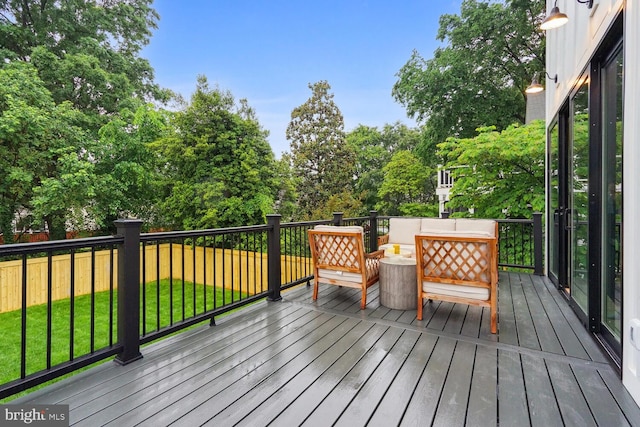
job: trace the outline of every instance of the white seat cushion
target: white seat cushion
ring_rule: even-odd
[[[472,286],[459,285],[433,282],[423,281],[423,292],[425,292],[437,294],[485,301],[489,299],[489,289]]]
[[[319,280],[328,279],[340,280],[349,282],[360,283],[362,282],[362,275],[359,273],[348,272],[336,270],[324,269],[318,269]],[[379,259],[371,258],[365,258],[366,268],[366,276],[367,280],[371,279],[374,275],[378,274],[379,268]]]
[[[324,269],[319,269],[318,272],[319,276],[318,280],[322,281],[323,277],[325,279],[341,280],[349,282],[359,283],[362,282],[362,275],[358,273],[345,272],[341,271],[332,270]]]

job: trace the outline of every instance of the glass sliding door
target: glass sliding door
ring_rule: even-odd
[[[549,278],[557,285],[561,285],[560,264],[561,247],[560,243],[563,235],[561,222],[564,209],[561,204],[560,183],[559,175],[560,171],[559,132],[559,124],[557,120],[549,132],[548,186],[548,222],[549,244],[548,252],[549,256]]]
[[[622,115],[623,55],[620,47],[602,67],[602,100],[603,104],[602,129],[602,244],[601,289],[601,332],[609,344],[620,353],[620,343],[622,295],[622,267],[621,263],[622,247],[622,236],[621,231],[623,222],[622,209],[622,128],[623,120]]]
[[[622,241],[624,223],[623,214],[623,92],[624,76],[622,28],[623,20],[620,14],[609,34],[575,82],[569,95],[548,128],[547,141],[547,194],[548,270],[550,279],[562,289],[570,304],[586,328],[597,336],[614,362],[620,367],[622,333],[623,281],[622,255],[624,246]]]
[[[588,186],[589,178],[589,85],[588,78],[584,77],[570,103],[571,113],[570,121],[571,129],[568,147],[568,203],[566,212],[569,247],[569,267],[568,282],[571,299],[583,313],[588,313],[589,284],[588,280],[589,260],[588,246],[589,242],[589,190]]]

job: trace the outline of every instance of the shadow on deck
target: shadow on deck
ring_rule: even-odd
[[[28,395],[11,403],[69,404],[71,425],[185,425],[267,425],[282,426],[303,425],[405,425],[409,426],[440,425],[534,425],[619,426],[640,424],[640,412],[601,350],[545,277],[501,272],[499,290],[499,334],[489,334],[489,309],[437,302],[426,304],[424,321],[416,321],[416,311],[391,310],[379,305],[377,284],[369,290],[367,310],[359,310],[360,291],[322,285],[317,303],[311,302],[311,289],[303,286],[285,293],[283,302],[263,302],[219,320],[217,327],[202,326],[144,348],[144,358],[125,367],[110,362]]]

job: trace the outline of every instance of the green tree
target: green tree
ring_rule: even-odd
[[[2,0],[0,6],[0,69],[26,62],[36,68],[38,80],[47,91],[54,105],[74,115],[72,127],[59,127],[55,146],[47,147],[48,162],[42,163],[40,170],[30,170],[33,185],[39,188],[37,196],[41,214],[48,223],[51,238],[65,238],[65,224],[70,219],[64,215],[74,211],[65,201],[77,206],[83,200],[93,200],[100,195],[99,181],[94,181],[95,174],[109,168],[111,159],[102,168],[95,157],[89,157],[88,153],[98,153],[99,131],[123,110],[133,111],[142,103],[149,101],[167,101],[172,93],[158,87],[153,81],[153,70],[147,60],[139,57],[141,49],[148,43],[151,31],[156,25],[158,15],[151,7],[152,0],[102,1],[91,0]],[[113,200],[120,195],[117,190],[110,195],[113,205],[127,206],[127,201]],[[78,209],[90,212],[94,205]],[[99,223],[103,217],[93,218]]]
[[[403,150],[395,153],[389,163],[383,167],[384,178],[379,191],[380,201],[377,208],[383,213],[389,215],[424,215],[433,211],[437,212],[437,207],[428,205],[433,205],[435,198],[435,187],[432,182],[436,171],[423,164],[416,155],[409,151]]]
[[[158,173],[155,154],[148,148],[148,143],[159,138],[168,131],[164,112],[154,110],[150,105],[143,105],[134,113],[124,109],[119,115],[112,115],[112,120],[100,129],[98,142],[83,141],[82,150],[72,151],[67,147],[60,149],[57,167],[50,176],[34,187],[33,209],[35,218],[46,218],[55,214],[66,219],[67,224],[79,230],[98,228],[103,235],[115,232],[113,221],[119,217],[130,216],[142,219],[148,223],[154,221],[158,195]]]
[[[525,126],[513,125],[501,132],[496,131],[494,127],[480,129],[479,135],[473,138],[451,138],[439,145],[440,153],[446,160],[446,168],[450,169],[454,180],[449,207],[454,208],[473,208],[475,216],[487,218],[530,218],[533,211],[543,211],[545,206],[544,193],[545,172],[544,163],[545,141],[545,121],[538,120]]]
[[[545,4],[544,0],[508,0],[504,2],[488,2],[473,0],[466,0],[462,3],[460,15],[444,15],[440,17],[440,26],[437,38],[446,44],[434,52],[433,58],[426,60],[416,50],[398,73],[398,79],[393,88],[393,95],[398,102],[405,106],[409,115],[425,123],[428,134],[425,144],[433,146],[449,137],[468,138],[476,135],[476,129],[485,126],[495,126],[499,131],[516,122],[524,123],[526,98],[524,90],[530,84],[533,73],[543,70],[545,62],[544,34],[538,27],[544,16]]]
[[[266,214],[273,211],[274,200],[280,185],[277,181],[275,157],[267,141],[267,132],[262,129],[245,100],[238,106],[229,92],[209,87],[206,77],[199,75],[196,89],[185,109],[176,113],[173,119],[173,133],[153,143],[153,148],[163,157],[165,178],[163,200],[160,205],[166,224],[170,227],[185,229],[209,228],[258,224],[264,223]]]
[[[346,135],[346,142],[352,146],[356,155],[354,192],[360,196],[363,202],[363,210],[368,211],[376,208],[380,201],[378,194],[384,178],[383,167],[388,164],[394,154],[399,151],[406,150],[414,151],[420,144],[423,136],[420,129],[412,129],[398,122],[392,125],[386,124],[381,131],[377,128],[360,125]]]
[[[279,189],[276,198],[274,207],[276,212],[282,216],[282,222],[288,222],[293,221],[296,217],[297,206],[296,203],[297,198],[296,189],[296,184],[291,166],[291,157],[289,153],[284,153],[281,159],[277,161],[275,170],[276,180],[279,184]]]
[[[309,85],[312,95],[305,103],[295,108],[291,114],[291,120],[286,131],[286,137],[290,141],[292,166],[297,185],[299,216],[303,218],[312,218],[314,212],[323,209],[331,196],[345,193],[345,189],[350,190],[353,184],[355,154],[353,148],[345,142],[344,121],[342,114],[333,100],[334,95],[329,92],[330,86],[325,80]],[[340,203],[334,203],[335,207],[340,207]],[[349,203],[351,196],[344,200]]]
[[[0,67],[0,232],[4,233],[6,243],[12,242],[12,230],[11,223],[19,209],[33,210],[32,200],[34,196],[33,189],[43,181],[55,175],[59,165],[80,152],[80,147],[85,135],[84,131],[76,125],[81,121],[82,115],[67,102],[57,105],[53,101],[50,93],[31,64],[19,62],[13,62]],[[50,231],[64,238],[64,222],[55,222],[66,211],[62,209],[60,211],[52,210],[50,215],[45,218],[49,224]]]
[[[52,94],[55,104],[68,101],[91,118],[88,123],[95,133],[107,120],[104,113],[113,113],[130,106],[131,99],[166,99],[168,92],[160,90],[153,80],[153,70],[147,60],[139,57],[140,51],[148,42],[159,16],[151,6],[153,0],[104,1],[89,0],[2,0],[0,4],[0,52],[4,63],[12,61],[22,61],[34,63],[40,77]]]

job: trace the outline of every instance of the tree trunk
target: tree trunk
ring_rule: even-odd
[[[63,212],[55,212],[44,218],[48,226],[49,234],[49,240],[62,240],[66,239],[66,235],[65,216]]]

